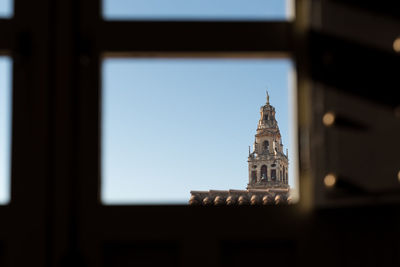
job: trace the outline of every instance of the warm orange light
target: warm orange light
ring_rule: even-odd
[[[398,180],[400,183],[400,170],[397,175]]]
[[[335,114],[332,112],[328,112],[326,113],[325,113],[322,120],[324,125],[328,127],[333,125],[335,121]]]
[[[337,179],[336,175],[335,175],[331,173],[329,174],[327,174],[324,179],[324,183],[326,187],[333,187],[336,183]]]
[[[395,52],[400,53],[400,37],[398,37],[394,40],[393,44],[393,48]]]

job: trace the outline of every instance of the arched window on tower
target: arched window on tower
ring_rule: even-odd
[[[286,171],[285,174],[285,183],[288,184],[288,175]]]
[[[264,115],[264,120],[267,121],[269,117],[267,116],[269,115]]]
[[[267,166],[265,165],[264,164],[261,168],[261,179],[267,179]]]
[[[274,181],[276,180],[276,170],[274,169],[272,170],[271,171],[271,180]]]
[[[283,177],[282,175],[282,180],[285,184],[286,182],[286,177],[285,173],[286,175],[285,167],[283,167],[282,173]]]
[[[263,152],[268,153],[269,151],[269,141],[267,140],[263,142]]]
[[[257,171],[252,171],[251,174],[251,181],[252,183],[256,183],[257,179]]]

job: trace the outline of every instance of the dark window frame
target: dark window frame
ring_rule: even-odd
[[[120,263],[139,261],[143,259],[159,260],[185,266],[213,266],[257,259],[264,263],[265,253],[272,252],[271,256],[284,255],[276,260],[291,259],[300,265],[317,262],[321,259],[314,255],[335,255],[332,262],[348,257],[340,243],[344,234],[350,231],[357,237],[365,236],[372,227],[360,227],[359,218],[381,218],[385,221],[395,222],[384,229],[375,221],[377,234],[371,235],[372,250],[387,255],[379,242],[379,237],[394,233],[387,248],[396,247],[397,211],[391,204],[383,215],[381,207],[342,209],[335,208],[350,199],[351,195],[334,194],[324,186],[323,179],[328,171],[338,171],[341,179],[354,170],[352,166],[342,168],[337,151],[340,129],[324,127],[320,119],[339,98],[333,93],[329,99],[330,87],[394,108],[399,98],[387,93],[396,87],[399,58],[393,51],[391,39],[380,38],[379,49],[371,49],[371,43],[362,39],[348,40],[349,35],[340,36],[341,29],[337,26],[346,24],[353,13],[335,16],[336,4],[343,1],[297,1],[296,18],[295,22],[204,22],[166,21],[104,22],[100,16],[100,0],[78,1],[45,0],[29,1],[15,0],[15,17],[8,20],[0,19],[0,52],[13,57],[12,188],[10,205],[0,207],[0,261],[1,266],[106,266],[121,258]],[[100,176],[100,107],[101,95],[100,70],[101,58],[108,55],[116,56],[193,57],[293,57],[297,72],[298,120],[297,124],[300,183],[300,203],[290,206],[219,207],[159,206],[102,206],[99,198]],[[354,239],[349,248],[359,247],[362,254],[366,238]],[[393,191],[379,191],[379,197],[389,193],[389,199],[382,198],[382,203],[392,203]],[[353,204],[376,199],[376,194],[354,199]],[[386,22],[380,24],[369,32],[374,37]],[[328,240],[328,248],[320,248],[321,241]],[[351,111],[351,107],[341,104],[341,111]],[[379,134],[373,134],[369,140],[381,138]],[[311,211],[332,206],[336,209]],[[369,64],[365,64],[365,54],[369,54]],[[375,94],[376,87],[385,93]],[[382,5],[381,9],[397,9]],[[242,203],[249,200],[241,196]],[[393,27],[396,37],[398,27]],[[383,80],[388,88],[381,86]],[[356,149],[354,153],[365,153]]]
[[[296,63],[301,62],[301,51],[293,44],[297,41],[294,26],[302,21],[297,20],[293,22],[271,21],[178,21],[104,21],[101,17],[100,0],[77,1],[53,1],[47,0],[29,1],[15,0],[14,18],[0,20],[0,30],[3,36],[0,40],[0,53],[13,57],[12,172],[11,205],[0,207],[0,215],[4,220],[0,221],[0,243],[4,243],[7,249],[6,267],[10,262],[23,266],[55,266],[67,258],[74,259],[76,266],[82,258],[94,266],[101,265],[101,250],[110,242],[138,242],[152,235],[159,241],[178,242],[203,249],[213,240],[214,230],[200,233],[195,243],[182,234],[182,229],[202,229],[204,219],[213,216],[215,220],[231,220],[233,226],[242,224],[246,218],[252,217],[255,221],[262,220],[267,212],[296,214],[297,206],[281,207],[265,206],[260,209],[243,209],[239,218],[235,209],[222,209],[218,214],[214,214],[214,208],[196,209],[186,206],[105,206],[100,203],[100,181],[101,59],[106,56],[129,57],[178,57],[247,58],[292,57]],[[228,227],[217,234],[234,235],[236,229]],[[190,218],[192,225],[188,226],[183,217]],[[162,220],[163,224],[153,224]],[[22,223],[30,221],[28,226]]]

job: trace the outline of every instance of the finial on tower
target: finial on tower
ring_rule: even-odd
[[[269,104],[269,95],[268,90],[266,90],[267,98],[267,104]]]

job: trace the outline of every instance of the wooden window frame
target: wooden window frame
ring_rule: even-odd
[[[237,235],[237,227],[247,224],[245,217],[261,222],[268,213],[278,219],[267,223],[278,224],[289,217],[296,217],[304,202],[294,206],[241,208],[233,209],[221,207],[217,211],[215,207],[204,208],[184,206],[103,206],[100,201],[101,77],[101,59],[108,56],[127,57],[276,58],[292,58],[297,66],[298,81],[302,80],[306,71],[298,68],[304,61],[304,49],[301,45],[304,19],[303,1],[297,1],[296,21],[228,21],[104,21],[101,17],[101,0],[73,1],[53,1],[47,0],[29,1],[15,0],[14,18],[0,20],[0,50],[2,54],[11,56],[13,61],[12,168],[12,188],[10,205],[0,207],[0,216],[5,219],[0,221],[0,250],[6,251],[4,259],[5,266],[60,266],[64,261],[76,264],[85,262],[90,266],[103,266],[102,254],[109,244],[149,241],[178,243],[184,247],[181,251],[183,265],[189,264],[188,259],[196,257],[203,266],[214,262],[217,256],[204,257],[195,251]],[[233,222],[221,230],[204,224],[211,218],[216,221]],[[258,237],[268,236],[278,238],[272,227],[263,227]],[[253,234],[251,228],[245,228],[243,235]],[[289,231],[283,235],[289,237],[295,235],[295,231]],[[184,234],[187,229],[192,235]],[[189,229],[203,229],[194,232]],[[299,124],[304,123],[300,117]]]

